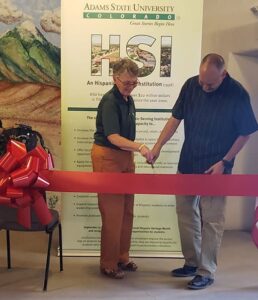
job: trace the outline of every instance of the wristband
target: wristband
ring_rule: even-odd
[[[142,148],[146,146],[144,143],[140,145],[138,149],[139,153],[140,152]]]
[[[225,168],[231,169],[233,167],[233,163],[232,162],[225,159],[222,159],[222,162]]]

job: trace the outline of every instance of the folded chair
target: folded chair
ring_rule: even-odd
[[[47,289],[49,268],[50,262],[50,258],[52,238],[53,231],[58,227],[59,231],[59,237],[60,267],[60,271],[64,270],[63,269],[62,243],[62,230],[61,223],[59,219],[59,215],[56,210],[50,209],[53,219],[51,223],[47,225],[43,225],[39,222],[37,217],[33,211],[33,209],[31,213],[31,228],[25,228],[17,222],[17,209],[3,205],[0,205],[0,230],[6,230],[7,259],[7,265],[9,270],[11,267],[11,250],[10,235],[10,231],[16,231],[31,232],[40,231],[44,232],[49,235],[48,244],[47,255],[44,281],[43,290],[46,291]]]

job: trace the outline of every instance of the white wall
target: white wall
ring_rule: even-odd
[[[228,56],[231,52],[246,49],[257,49],[258,37],[258,17],[251,12],[250,8],[254,6],[258,6],[258,0],[204,0],[203,29],[203,36],[202,51],[203,53],[214,52],[218,52],[222,54],[227,62]]]
[[[258,83],[257,79],[258,75],[258,15],[256,15],[249,9],[253,6],[258,6],[258,0],[204,0],[203,34],[202,49],[202,56],[210,52],[216,52],[221,54],[225,59],[227,64],[227,68],[232,77],[240,81],[250,93],[253,108],[258,120]],[[250,229],[253,219],[255,197],[228,197],[226,213],[226,229]],[[254,133],[245,148],[239,154],[237,158],[234,173],[245,174],[258,174],[258,133]]]

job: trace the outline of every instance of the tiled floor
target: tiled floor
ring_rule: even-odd
[[[64,271],[59,274],[59,261],[55,254],[51,257],[51,271],[49,275],[48,292],[42,292],[45,258],[45,248],[47,244],[47,238],[45,234],[39,233],[14,233],[12,237],[12,263],[13,267],[10,271],[6,269],[6,263],[4,233],[0,232],[0,299],[111,299],[154,300],[177,299],[220,299],[224,300],[233,299],[258,299],[258,252],[251,240],[250,234],[246,232],[229,231],[225,233],[219,260],[219,265],[214,285],[204,290],[198,291],[191,291],[184,288],[189,279],[172,278],[169,273],[171,269],[182,265],[183,259],[134,258],[140,269],[136,273],[128,273],[124,280],[113,280],[100,275],[98,267],[98,258],[78,257],[64,257]]]

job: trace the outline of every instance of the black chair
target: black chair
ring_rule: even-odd
[[[59,215],[56,210],[50,209],[53,219],[51,223],[47,225],[42,225],[38,220],[32,209],[31,214],[31,228],[29,229],[25,228],[18,223],[16,213],[17,215],[17,208],[8,207],[4,205],[0,205],[0,230],[6,230],[7,257],[7,265],[9,270],[11,267],[11,258],[10,235],[10,231],[17,231],[30,232],[41,231],[45,232],[49,235],[48,244],[47,257],[46,261],[45,274],[43,289],[45,292],[47,289],[49,268],[50,262],[50,256],[53,232],[58,226],[59,230],[59,241],[60,263],[60,271],[63,271],[63,266],[62,243],[62,230],[61,223],[59,219]]]

